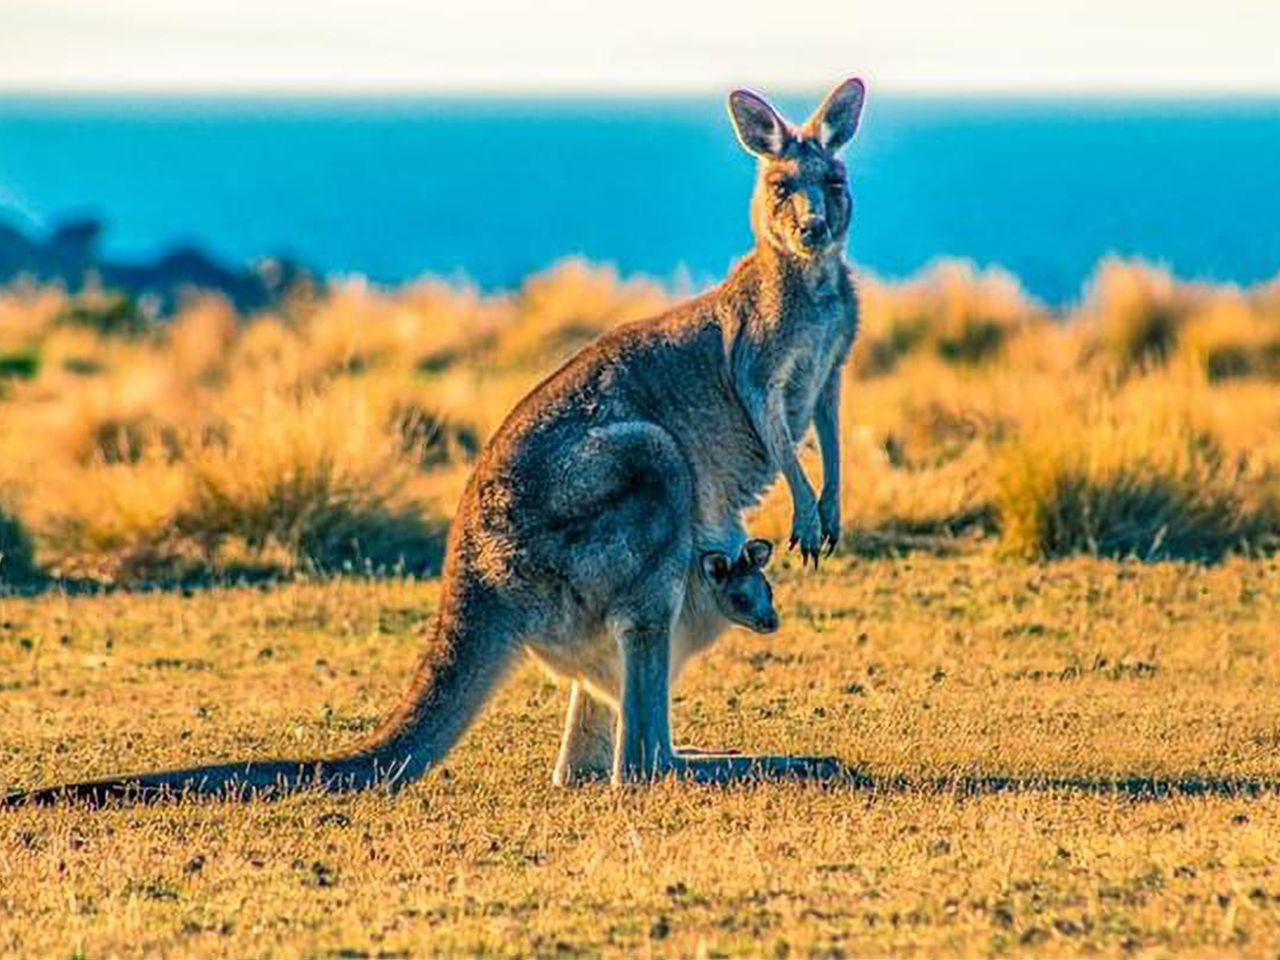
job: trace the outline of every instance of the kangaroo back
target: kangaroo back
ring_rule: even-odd
[[[99,807],[113,800],[147,802],[194,794],[236,799],[279,797],[300,789],[317,788],[332,791],[364,790],[380,786],[393,790],[417,778],[446,755],[464,733],[510,667],[519,648],[511,618],[504,617],[499,604],[463,576],[448,578],[432,641],[423,656],[410,689],[391,716],[361,745],[331,757],[229,762],[120,776],[12,793],[0,799],[0,806],[13,807],[29,803],[44,805],[66,800]]]

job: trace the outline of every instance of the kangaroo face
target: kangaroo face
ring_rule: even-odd
[[[720,612],[729,621],[759,633],[773,633],[779,628],[779,617],[774,607],[771,586],[762,572],[771,555],[772,545],[766,540],[749,540],[736,561],[719,551],[707,551],[701,557],[701,569],[711,589],[711,593]]]
[[[802,260],[817,258],[841,246],[847,237],[852,211],[846,167],[836,155],[851,140],[857,128],[865,96],[865,85],[856,77],[837,86],[804,124],[795,128],[763,98],[748,90],[736,90],[729,97],[729,110],[738,138],[746,149],[761,161],[752,202],[752,226],[758,238],[776,249]]]

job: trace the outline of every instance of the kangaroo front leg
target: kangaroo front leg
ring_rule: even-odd
[[[822,529],[818,511],[818,501],[795,451],[795,444],[786,418],[782,388],[767,386],[748,390],[744,402],[754,426],[770,457],[780,470],[792,495],[793,505],[793,521],[790,543],[792,547],[799,544],[804,562],[812,558],[816,567],[822,542]]]
[[[560,752],[553,776],[555,786],[568,786],[584,780],[607,779],[612,775],[614,757],[614,737],[617,720],[616,711],[592,697],[579,682],[573,681]]]
[[[623,664],[620,708],[614,754],[613,781],[615,785],[652,780],[671,771],[673,754],[670,729],[669,678],[670,616],[656,620],[621,622],[616,630]]]
[[[826,547],[828,555],[838,546],[841,535],[840,497],[841,475],[841,461],[839,428],[842,379],[841,369],[837,367],[829,376],[820,396],[814,417],[814,423],[821,450],[823,470],[823,482],[818,508],[822,537],[822,545]]]

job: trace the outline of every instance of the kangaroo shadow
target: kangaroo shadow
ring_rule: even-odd
[[[919,777],[898,776],[876,777],[856,768],[841,765],[840,775],[829,780],[829,786],[879,794],[931,794],[974,797],[1004,794],[1074,794],[1121,797],[1138,800],[1160,801],[1180,797],[1209,797],[1256,799],[1268,794],[1280,794],[1280,779],[1189,775],[1178,777],[1123,776],[1113,777],[1067,777],[1035,774],[1026,776],[982,775]]]

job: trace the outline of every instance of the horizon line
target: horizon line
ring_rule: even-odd
[[[234,99],[257,100],[327,100],[334,101],[431,99],[464,101],[539,100],[597,101],[674,100],[719,97],[738,86],[750,85],[728,83],[670,87],[614,86],[597,89],[575,86],[535,86],[522,88],[493,86],[451,87],[427,86],[401,86],[345,88],[318,86],[200,86],[161,88],[146,86],[74,86],[68,85],[12,86],[0,84],[0,99],[73,99],[96,100],[116,99],[165,100],[188,98],[203,100]],[[1083,100],[1203,101],[1280,99],[1280,85],[1231,87],[1035,86],[1020,88],[976,84],[971,86],[885,85],[876,85],[871,96],[900,99]],[[820,85],[784,83],[754,86],[774,97],[822,96],[826,88]]]

